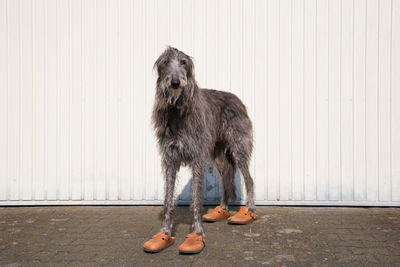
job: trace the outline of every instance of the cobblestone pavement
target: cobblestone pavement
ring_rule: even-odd
[[[189,207],[181,206],[177,209],[175,234],[176,240],[174,245],[157,254],[148,254],[142,251],[142,244],[159,230],[162,214],[162,206],[116,206],[112,207],[84,206],[80,207],[8,207],[0,208],[0,266],[70,266],[83,265],[96,266],[100,265],[111,266],[270,266],[400,266],[400,208],[347,208],[325,207],[256,207],[259,220],[249,225],[229,225],[225,222],[210,223],[204,224],[206,235],[206,246],[202,253],[195,255],[179,255],[178,247],[190,230],[191,218],[189,214]],[[239,207],[232,207],[231,214],[235,213]],[[205,211],[214,208],[206,206]]]

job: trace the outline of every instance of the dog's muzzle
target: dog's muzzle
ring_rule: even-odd
[[[178,89],[180,85],[180,79],[176,77],[174,77],[173,79],[172,77],[171,83],[171,87],[174,89]]]
[[[179,75],[172,75],[168,77],[167,78],[165,82],[165,93],[164,93],[167,98],[167,102],[171,105],[175,105],[181,94],[187,84],[187,82],[184,77],[179,77]]]

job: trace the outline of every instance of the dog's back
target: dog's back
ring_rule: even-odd
[[[237,142],[241,143],[246,142],[246,157],[250,157],[252,150],[252,124],[247,112],[245,105],[242,102],[237,96],[229,92],[207,89],[199,89],[200,93],[206,100],[208,112],[206,110],[206,117],[209,122],[213,121],[212,125],[214,125],[216,129],[216,141],[224,141],[231,145]]]

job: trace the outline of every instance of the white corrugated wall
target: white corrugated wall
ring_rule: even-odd
[[[171,0],[58,0],[0,0],[0,205],[47,204],[161,204],[163,197],[163,181],[150,116],[153,102],[155,74],[152,70],[153,63],[168,43],[195,57],[197,81],[204,87],[230,91],[238,95],[247,106],[255,127],[255,149],[251,166],[258,204],[392,205],[400,205],[400,0],[270,0],[221,0],[217,1]],[[221,190],[216,171],[206,171],[205,197],[208,204],[219,200]],[[178,194],[183,203],[190,200],[190,172],[185,168],[180,174]],[[243,184],[239,192],[245,200]]]

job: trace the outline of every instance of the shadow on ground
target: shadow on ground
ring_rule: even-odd
[[[203,210],[205,213],[212,210],[221,201],[222,197],[222,186],[220,177],[218,172],[215,168],[213,169],[206,169],[204,176],[204,202],[209,205],[206,205]],[[192,216],[190,210],[182,208],[178,206],[175,215],[175,220],[174,226],[172,230],[172,234],[174,235],[178,226],[183,225],[192,225]],[[241,176],[239,171],[235,172],[236,197],[236,201],[229,204],[233,204],[230,207],[231,215],[235,214],[239,209],[237,203],[243,199],[242,193],[241,182]],[[185,185],[180,193],[177,198],[178,204],[183,205],[190,205],[191,200],[191,196],[192,176]],[[161,210],[158,217],[161,222],[165,211]],[[210,202],[215,204],[213,205],[209,204]]]

